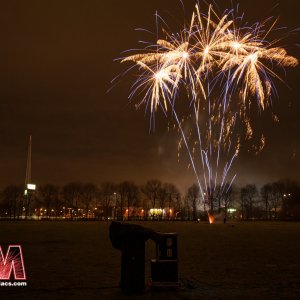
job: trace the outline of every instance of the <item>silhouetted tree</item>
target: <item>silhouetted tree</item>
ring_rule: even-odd
[[[161,189],[162,185],[161,181],[154,179],[147,181],[145,185],[143,185],[141,189],[142,191],[148,198],[151,202],[152,208],[155,208],[156,206],[156,201],[158,200],[159,194],[159,190]]]
[[[278,185],[278,182],[275,182],[271,184],[271,197],[269,200],[269,204],[272,217],[272,218],[277,219],[278,217],[278,213],[281,206],[282,202],[283,195],[281,191],[281,187],[279,183]]]
[[[241,201],[242,213],[243,219],[246,219],[253,218],[253,209],[255,201],[255,199],[258,193],[256,186],[257,185],[251,184],[249,184],[247,185],[241,189]]]
[[[272,197],[273,193],[272,191],[273,189],[271,184],[266,184],[262,186],[260,190],[260,194],[262,198],[263,203],[265,208],[265,215],[266,219],[269,219],[270,217],[270,204]]]
[[[5,188],[2,192],[1,197],[2,206],[3,208],[7,213],[10,218],[14,218],[15,219],[18,215],[18,217],[22,214],[23,200],[23,189],[20,187],[14,185],[10,185]]]
[[[295,217],[296,208],[300,203],[299,204],[300,198],[300,188],[297,182],[287,179],[283,180],[281,180],[276,182],[272,184],[274,196],[274,199],[276,199],[275,205],[281,206],[281,218],[284,219],[293,219],[298,217]],[[277,208],[278,207],[276,207],[275,212]]]
[[[188,188],[187,195],[187,199],[189,204],[190,203],[192,207],[193,215],[193,220],[196,220],[197,218],[197,205],[199,201],[200,191],[200,189],[198,185],[197,184],[193,184],[192,186]]]
[[[171,207],[176,207],[176,205],[180,203],[179,201],[180,195],[179,191],[175,185],[171,183],[166,183],[164,184],[164,188],[166,191],[168,207],[168,218],[171,219],[172,215],[171,211]],[[173,215],[175,212],[176,211],[173,211]]]
[[[116,201],[116,196],[115,196],[118,188],[114,183],[110,182],[103,182],[100,187],[101,203],[104,209],[105,218],[107,221],[110,207],[112,207],[112,203],[115,199]],[[114,204],[117,206],[117,203]]]
[[[38,190],[38,195],[41,201],[45,207],[47,211],[47,215],[48,217],[51,209],[51,208],[56,206],[55,204],[59,197],[59,189],[57,186],[50,184],[46,184],[41,186],[40,186]]]
[[[119,197],[118,202],[120,208],[119,211],[119,215],[118,219],[123,220],[123,216],[124,216],[123,212],[126,199],[126,189],[125,185],[121,183],[122,184],[119,184],[117,188],[118,188],[118,193]]]
[[[125,181],[119,184],[119,190],[121,201],[126,201],[127,205],[127,215],[128,221],[130,218],[130,207],[135,205],[134,204],[138,201],[139,195],[139,189],[137,185],[133,182],[127,181]]]
[[[88,218],[89,210],[90,206],[92,202],[96,197],[99,190],[98,189],[96,185],[91,183],[87,183],[81,186],[81,200],[83,204],[85,207],[86,215],[86,219]]]
[[[233,192],[233,187],[231,184],[227,183],[220,187],[219,185],[218,195],[217,200],[218,198],[218,208],[219,214],[221,211],[221,207],[224,207],[224,216],[227,220],[228,212],[228,207],[232,204]]]
[[[167,186],[163,185],[159,188],[158,193],[158,197],[159,207],[160,209],[164,209],[165,207],[166,202],[167,198],[167,192],[166,187]],[[158,215],[158,218],[160,218],[160,215]]]
[[[78,205],[78,200],[79,202],[82,191],[82,184],[78,182],[73,182],[68,184],[67,184],[63,187],[62,192],[62,197],[63,195],[65,209],[68,209],[70,213],[71,219],[73,219],[74,214],[74,210],[77,209]]]
[[[176,194],[176,195],[174,199],[174,217],[177,218],[181,218],[182,216],[182,210],[184,205],[183,202],[183,198],[181,194],[180,193]]]

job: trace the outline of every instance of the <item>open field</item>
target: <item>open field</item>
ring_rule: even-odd
[[[0,244],[5,251],[8,244],[22,244],[27,276],[27,287],[0,287],[0,299],[142,299],[300,299],[300,223],[262,223],[202,224],[182,222],[151,222],[139,223],[151,228],[165,232],[177,232],[179,251],[179,275],[188,286],[175,291],[153,292],[148,287],[143,295],[133,296],[122,295],[118,288],[120,265],[120,252],[112,248],[108,235],[109,222],[28,222],[0,222]],[[153,242],[147,241],[146,278],[150,278],[149,259],[154,256],[155,247]],[[9,298],[1,298],[5,295]]]

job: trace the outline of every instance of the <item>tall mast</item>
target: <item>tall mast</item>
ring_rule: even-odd
[[[36,185],[31,182],[31,161],[32,141],[32,137],[30,134],[29,140],[28,151],[27,162],[25,179],[24,202],[23,202],[24,207],[23,208],[25,211],[25,218],[26,220],[29,214],[30,217],[30,209],[31,195],[36,189]]]
[[[31,160],[32,144],[32,137],[30,134],[29,141],[28,149],[27,164],[26,168],[25,185],[25,189],[27,188],[27,184],[30,184],[31,182]]]

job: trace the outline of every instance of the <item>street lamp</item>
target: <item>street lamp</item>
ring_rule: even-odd
[[[114,219],[118,218],[117,217],[116,213],[117,209],[116,210],[117,206],[117,194],[118,193],[114,192],[115,199],[114,214]]]

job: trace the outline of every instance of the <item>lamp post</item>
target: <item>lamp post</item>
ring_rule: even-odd
[[[117,194],[118,193],[114,192],[115,199],[114,214],[114,218],[116,221],[117,217]]]

